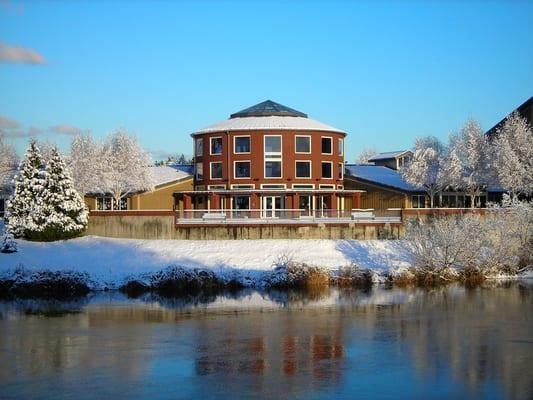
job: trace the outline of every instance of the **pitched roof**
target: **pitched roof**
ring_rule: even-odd
[[[409,150],[402,150],[398,151],[395,151],[379,153],[369,158],[367,161],[376,161],[381,160],[392,159],[397,157],[405,153],[409,152]]]
[[[423,190],[416,187],[403,180],[398,171],[382,166],[351,164],[350,164],[346,164],[346,176],[355,178],[366,182],[399,190],[409,192],[419,192]]]
[[[158,186],[170,183],[181,180],[186,178],[191,177],[191,174],[185,172],[178,169],[173,166],[149,166],[151,176],[152,176],[154,186]]]
[[[190,175],[193,175],[194,171],[194,166],[191,164],[172,164],[171,167],[177,169],[175,170],[181,171]]]
[[[533,124],[533,96],[527,100],[506,116],[485,133],[486,135],[491,136],[500,128],[511,113],[517,111],[521,116],[527,120],[529,124]]]
[[[227,120],[221,121],[194,132],[192,135],[216,132],[237,131],[268,130],[303,130],[345,133],[341,130],[312,119],[309,119],[306,114],[274,102],[269,100],[263,102],[233,114]]]
[[[266,101],[262,102],[238,112],[230,115],[230,118],[250,117],[267,116],[285,116],[300,117],[307,118],[307,114],[301,112],[280,104],[267,99]]]

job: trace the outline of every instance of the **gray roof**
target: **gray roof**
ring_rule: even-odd
[[[192,175],[179,169],[173,166],[153,166],[149,167],[151,176],[152,176],[154,186],[158,186],[171,183],[177,181],[190,177]]]
[[[407,192],[420,192],[423,190],[410,184],[403,180],[398,171],[382,166],[351,164],[346,164],[346,176],[355,178],[367,182]]]
[[[301,112],[277,103],[270,100],[265,101],[230,115],[230,118],[250,117],[273,116],[285,116],[300,117],[307,118],[307,114]]]
[[[368,161],[376,161],[381,160],[392,159],[397,157],[405,153],[409,152],[409,150],[402,150],[398,151],[395,151],[379,153],[369,158]]]

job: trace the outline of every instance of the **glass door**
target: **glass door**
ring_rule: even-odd
[[[281,196],[262,196],[262,218],[279,218],[282,211],[280,211],[283,207],[283,202]]]

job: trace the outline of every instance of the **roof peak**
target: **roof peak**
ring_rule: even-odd
[[[279,116],[283,116],[300,117],[307,118],[307,114],[293,109],[275,102],[271,100],[267,100],[240,111],[236,113],[230,115],[230,119],[236,118],[247,117]]]

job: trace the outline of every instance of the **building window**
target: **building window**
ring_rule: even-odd
[[[261,189],[286,189],[286,184],[261,184]]]
[[[203,163],[201,162],[195,164],[195,169],[196,179],[199,180],[203,180]]]
[[[250,197],[248,196],[234,196],[233,199],[232,204],[232,208],[236,210],[246,210],[250,209]]]
[[[0,199],[0,215],[4,216],[3,215],[5,211],[5,199]]]
[[[232,186],[231,184],[231,189],[255,189],[255,185],[253,184],[233,184]]]
[[[222,138],[220,137],[212,137],[210,140],[210,155],[218,155],[222,154]]]
[[[309,136],[295,136],[295,152],[297,153],[310,154],[311,152],[311,137]]]
[[[235,161],[234,164],[234,177],[237,178],[250,178],[251,176],[251,172],[250,161]]]
[[[127,210],[127,199],[125,198],[121,198],[118,204],[117,203],[112,197],[97,197],[96,200],[96,204],[97,210],[107,211],[114,210]]]
[[[225,190],[226,188],[226,186],[224,185],[208,185],[208,190]]]
[[[326,178],[331,179],[333,178],[333,173],[332,169],[333,163],[331,162],[322,162],[322,178]]]
[[[296,161],[296,178],[311,178],[311,161]]]
[[[319,189],[335,189],[335,185],[324,184],[320,184],[319,187]]]
[[[338,142],[338,155],[341,156],[343,155],[344,151],[344,141],[343,139],[339,139]]]
[[[264,136],[264,158],[264,174],[265,178],[282,178],[282,141],[281,136],[277,135],[278,136]]]
[[[321,144],[322,154],[333,154],[332,151],[332,138],[330,137],[322,137],[321,140]]]
[[[313,184],[293,184],[292,187],[294,189],[314,189],[315,187],[315,185]]]
[[[210,165],[210,175],[211,179],[222,179],[222,162],[211,162]]]
[[[425,195],[413,195],[412,198],[412,208],[425,208]]]
[[[203,156],[203,138],[197,138],[195,141],[195,155],[196,157],[200,157]]]
[[[234,138],[234,153],[239,154],[246,153],[250,153],[250,136],[237,136],[235,137]]]
[[[338,166],[338,179],[343,179],[344,171],[344,165],[343,163],[339,163]]]
[[[265,140],[264,144],[265,150],[265,154],[270,154],[281,155],[282,150],[281,149],[281,136],[265,136]]]
[[[265,177],[268,178],[280,178],[282,177],[282,173],[281,169],[282,165],[281,161],[265,161]]]

